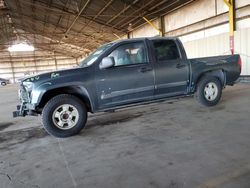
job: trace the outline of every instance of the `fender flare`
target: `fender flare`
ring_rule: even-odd
[[[71,84],[70,83],[66,85],[65,84],[61,85],[56,85],[56,87],[49,84],[45,84],[41,85],[44,87],[39,86],[39,91],[41,91],[37,93],[37,95],[32,103],[34,103],[36,104],[38,108],[43,108],[47,101],[51,99],[53,97],[59,94],[63,94],[63,93],[75,95],[76,96],[82,100],[88,105],[89,111],[92,112],[95,110],[95,105],[92,100],[87,89],[81,84],[77,83]],[[47,86],[50,85],[49,87]]]
[[[216,70],[212,70],[201,73],[197,78],[194,83],[194,87],[193,90],[196,91],[197,85],[198,84],[200,79],[205,76],[213,76],[219,79],[222,85],[222,87],[225,87],[226,83],[226,72],[222,69],[214,69]]]

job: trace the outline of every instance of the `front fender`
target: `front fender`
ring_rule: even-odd
[[[31,103],[35,105],[35,106],[39,104],[40,103],[43,96],[46,92],[54,88],[55,88],[55,86],[53,87],[51,82],[46,82],[42,84],[32,90],[31,97],[32,101],[31,99]]]
[[[53,95],[62,94],[63,93],[67,90],[66,94],[67,93],[68,93],[80,96],[82,98],[88,100],[91,110],[92,112],[95,108],[95,105],[93,101],[95,101],[90,97],[93,96],[89,92],[87,88],[81,83],[83,82],[70,82],[59,84],[52,84],[51,82],[47,82],[40,85],[32,91],[32,104],[37,107],[44,103],[44,97],[49,93]]]

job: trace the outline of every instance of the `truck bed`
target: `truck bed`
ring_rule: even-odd
[[[240,57],[237,53],[236,55],[232,55],[216,56],[209,57],[195,58],[189,59],[193,75],[193,79],[197,79],[198,76],[201,71],[206,72],[206,71],[221,70],[225,73],[226,79],[226,84],[228,85],[232,85],[238,78],[241,72],[241,61]]]

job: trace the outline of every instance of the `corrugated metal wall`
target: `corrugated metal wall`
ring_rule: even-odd
[[[192,41],[187,42],[183,41],[184,46],[186,50],[189,59],[190,58],[212,56],[230,54],[229,41],[229,37],[228,33],[218,35],[204,38]],[[250,75],[250,28],[246,29],[244,29],[235,32],[235,53],[237,53],[241,55],[242,61],[242,71],[241,75]]]
[[[204,38],[187,42],[183,41],[182,41],[186,51],[188,58],[204,57],[209,56],[213,56],[226,54],[230,54],[229,41],[229,37],[227,33],[223,34]],[[183,39],[181,38],[180,38],[181,40]]]
[[[185,47],[189,58],[190,58],[221,55],[230,54],[229,40],[228,8],[223,0],[207,1],[209,0],[197,0],[181,8],[171,12],[163,16],[165,25],[165,36],[179,36]],[[235,52],[241,55],[243,66],[241,75],[250,75],[250,24],[250,0],[236,0],[236,22],[235,43]],[[155,29],[146,23],[144,25],[130,32],[130,38],[141,37],[150,37],[159,35]],[[160,17],[152,22],[157,26],[155,27],[161,28],[160,21],[159,23]]]
[[[73,67],[77,65],[77,59],[63,56],[56,54],[56,55],[52,53],[41,51],[32,52],[28,53],[28,52],[20,54],[20,52],[18,53],[10,53],[6,51],[1,53],[0,62],[0,77],[10,79],[12,82],[17,80],[18,79],[26,76],[35,74],[45,72],[69,68]]]

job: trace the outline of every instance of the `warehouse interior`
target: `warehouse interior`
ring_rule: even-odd
[[[1,77],[14,81],[26,75],[66,68],[75,66],[92,51],[102,44],[122,38],[128,38],[162,36],[178,36],[184,44],[189,58],[196,57],[202,57],[223,54],[230,54],[229,35],[229,27],[228,8],[223,0],[207,1],[194,1],[190,0],[176,1],[141,1],[137,0],[111,1],[71,1],[67,0],[63,1],[35,1],[23,0],[7,1],[1,0],[0,4],[1,22],[1,41],[0,45],[1,55],[0,73]],[[235,52],[241,54],[243,65],[242,75],[249,75],[249,34],[250,20],[249,1],[245,0],[235,1],[235,38],[234,44]],[[13,52],[11,53],[7,50],[12,44],[26,43],[35,46],[35,51],[23,53]],[[151,25],[146,21],[150,21]]]
[[[249,120],[250,41],[250,0],[46,0],[0,0],[0,78],[9,80],[10,84],[0,87],[0,187],[152,187],[191,188],[195,187],[204,188],[228,188],[235,187],[250,188],[250,173],[249,146],[250,137]],[[186,98],[182,101],[175,99],[145,106],[122,110],[112,113],[103,113],[95,115],[90,115],[86,130],[79,135],[71,138],[59,139],[49,136],[43,129],[39,117],[33,117],[12,119],[12,112],[18,102],[17,94],[20,80],[26,77],[52,71],[78,67],[79,63],[100,46],[113,41],[141,37],[178,37],[184,45],[188,58],[193,58],[235,54],[239,54],[242,62],[241,77],[242,82],[225,89],[224,96],[220,105],[206,109],[198,107],[191,98]]]

